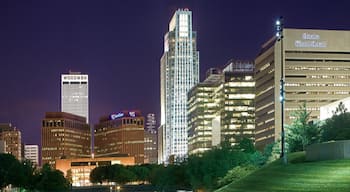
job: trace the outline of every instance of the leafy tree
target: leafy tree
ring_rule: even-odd
[[[119,164],[115,164],[106,168],[109,169],[112,176],[110,179],[110,180],[120,184],[124,184],[128,182],[134,181],[136,177],[136,175],[131,171],[124,166]]]
[[[90,181],[93,183],[98,183],[102,184],[102,183],[106,178],[107,177],[106,172],[107,167],[105,166],[99,166],[101,167],[97,167],[92,170],[90,174]]]
[[[270,144],[266,145],[263,152],[264,163],[269,163],[276,160],[280,158],[281,150],[281,141],[279,140],[275,142]]]
[[[51,168],[48,164],[45,164],[36,176],[37,182],[36,186],[35,188],[40,191],[68,191],[70,185],[69,181],[65,179],[64,175],[61,171],[52,169]]]
[[[150,172],[149,167],[148,165],[136,165],[134,166],[128,166],[127,169],[134,173],[135,177],[135,181],[140,181],[142,182],[149,181],[149,176]]]
[[[242,138],[244,139],[241,139],[238,145],[238,148],[244,152],[249,153],[254,153],[256,150],[254,144],[254,142],[250,139],[246,138]]]
[[[345,106],[341,101],[340,103],[336,109],[333,113],[333,116],[325,121],[325,122],[322,126],[323,133],[322,134],[322,140],[324,141],[337,140],[346,140],[350,139],[350,114],[345,107]]]
[[[306,108],[306,104],[304,103],[303,105],[299,106],[299,110],[292,112],[291,115],[294,119],[291,125],[286,125],[287,131],[287,135],[286,140],[289,146],[289,150],[292,152],[305,150],[306,146],[310,145],[311,144],[320,142],[321,136],[321,131],[320,126],[310,120],[310,116],[311,112],[308,112]]]
[[[20,178],[21,183],[20,186],[21,187],[31,190],[35,189],[35,182],[36,166],[29,160],[25,160],[21,162],[21,171],[19,172],[17,172],[17,174]]]
[[[13,155],[9,154],[0,154],[0,188],[3,188],[10,184],[17,184],[18,177],[17,176],[19,170],[17,169],[20,167],[20,163]]]
[[[237,166],[249,164],[259,166],[265,163],[265,160],[263,156],[260,152],[256,152],[254,148],[251,147],[251,140],[243,139],[241,143],[237,146],[231,147],[227,142],[223,142],[220,148],[215,148],[200,155],[193,155],[188,158],[187,167],[187,173],[189,176],[190,183],[193,188],[198,189],[211,191],[220,186],[219,185],[218,179],[222,178],[226,175],[228,171]]]
[[[346,113],[348,109],[346,108],[344,103],[342,102],[341,101],[334,112],[333,110],[333,115],[337,115],[344,114]]]

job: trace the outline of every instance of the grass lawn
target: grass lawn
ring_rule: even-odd
[[[217,192],[307,192],[350,192],[350,160],[336,160],[330,161],[308,162],[304,162],[305,156],[305,152],[300,152],[288,155],[291,162],[287,165],[282,165],[280,160],[274,162],[262,168],[242,179],[234,183],[232,183],[216,191]]]

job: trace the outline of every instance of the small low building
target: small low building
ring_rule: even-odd
[[[343,140],[339,141],[333,141],[322,143],[315,144],[311,145],[306,148],[306,160],[309,161],[333,160],[340,159],[350,159],[350,140]]]
[[[70,172],[73,186],[89,186],[93,184],[89,181],[90,173],[94,168],[101,166],[106,166],[115,164],[130,165],[135,165],[135,157],[99,157],[95,158],[86,158],[64,159],[57,159],[55,162],[56,169],[62,171],[67,177],[68,172]]]

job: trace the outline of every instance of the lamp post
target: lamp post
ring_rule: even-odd
[[[285,86],[284,88],[285,80],[284,69],[284,65],[283,52],[284,54],[283,45],[283,30],[284,24],[283,17],[279,17],[281,18],[277,19],[275,25],[276,29],[276,33],[277,41],[280,42],[281,54],[280,65],[281,69],[280,84],[280,93],[281,113],[281,152],[280,157],[283,158],[283,163],[286,164],[287,164],[286,144],[285,139],[284,119],[284,112],[285,92]]]

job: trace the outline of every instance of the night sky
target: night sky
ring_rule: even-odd
[[[254,1],[214,0],[182,1],[150,0],[118,0],[104,1],[72,0],[28,1],[1,0],[0,6],[0,122],[10,122],[22,131],[23,143],[40,144],[41,121],[47,111],[60,111],[60,75],[69,71],[79,71],[89,75],[90,123],[96,124],[100,116],[123,110],[138,109],[144,114],[154,111],[160,120],[160,59],[163,52],[163,39],[174,11],[179,8],[189,8],[193,14],[193,28],[198,34],[198,49],[200,53],[200,68],[202,81],[207,69],[211,67],[222,67],[231,58],[253,60],[258,53],[261,45],[274,35],[274,22],[281,14],[285,19],[285,26],[291,28],[350,29],[350,1],[340,0],[300,1],[302,0],[278,1],[258,0]]]

